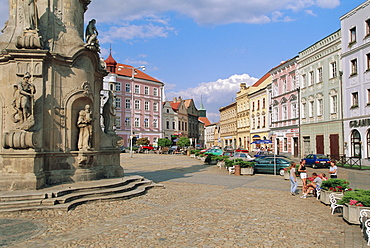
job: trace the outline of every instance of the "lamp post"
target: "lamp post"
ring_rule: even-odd
[[[130,135],[130,156],[132,159],[133,155],[133,136],[134,114],[134,79],[138,69],[145,71],[145,66],[133,67],[117,66],[120,68],[127,69],[131,70],[131,116]]]

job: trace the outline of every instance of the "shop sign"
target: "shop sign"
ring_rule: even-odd
[[[362,119],[360,120],[354,120],[349,122],[349,126],[352,128],[353,127],[359,127],[370,126],[370,119]]]

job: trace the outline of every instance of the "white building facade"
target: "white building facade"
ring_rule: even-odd
[[[344,132],[344,141],[345,153],[347,157],[356,157],[362,159],[363,164],[369,164],[370,152],[370,1],[367,1],[341,17],[342,43],[343,85],[344,101],[343,108],[344,122],[343,120]]]

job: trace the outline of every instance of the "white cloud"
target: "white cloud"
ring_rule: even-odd
[[[291,11],[298,12],[310,7],[331,8],[337,7],[340,3],[340,0],[262,0],[249,1],[231,0],[226,1],[214,0],[190,0],[186,1],[180,0],[117,0],[112,2],[104,8],[104,12],[102,13],[101,5],[105,3],[103,0],[95,0],[90,5],[87,15],[91,17],[98,17],[99,21],[110,23],[118,23],[123,20],[129,21],[138,20],[145,18],[151,18],[160,22],[165,25],[168,25],[169,19],[159,17],[165,13],[174,12],[193,19],[199,24],[204,25],[214,25],[234,23],[264,23],[274,21],[288,21],[294,19],[288,16],[287,12]],[[282,15],[276,20],[276,12]]]
[[[180,91],[171,91],[166,93],[167,100],[171,100],[175,97],[181,96],[183,100],[192,98],[196,103],[196,105],[199,109],[200,105],[201,97],[204,106],[207,111],[207,115],[208,117],[212,116],[216,122],[220,116],[218,111],[220,107],[226,106],[234,101],[235,101],[236,94],[240,89],[240,83],[246,83],[247,86],[249,86],[256,82],[259,79],[251,77],[247,74],[243,74],[241,75],[234,75],[226,79],[219,79],[214,82],[205,83],[201,83],[196,87]],[[165,88],[167,91],[167,84]],[[218,117],[216,120],[215,117]]]

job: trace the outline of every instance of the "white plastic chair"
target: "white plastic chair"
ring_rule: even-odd
[[[362,209],[360,212],[360,216],[359,219],[361,226],[362,232],[364,236],[365,240],[367,240],[367,245],[370,246],[370,210],[366,209]]]
[[[316,194],[317,200],[319,200],[321,192],[321,190],[320,186],[317,185],[316,190]]]
[[[228,167],[228,170],[230,175],[234,173],[235,173],[235,166],[231,166],[233,167]]]
[[[335,209],[339,207],[343,207],[343,205],[337,204],[337,201],[341,199],[343,195],[342,193],[331,193],[329,196],[330,201],[331,205],[332,213],[330,214],[334,214]]]

